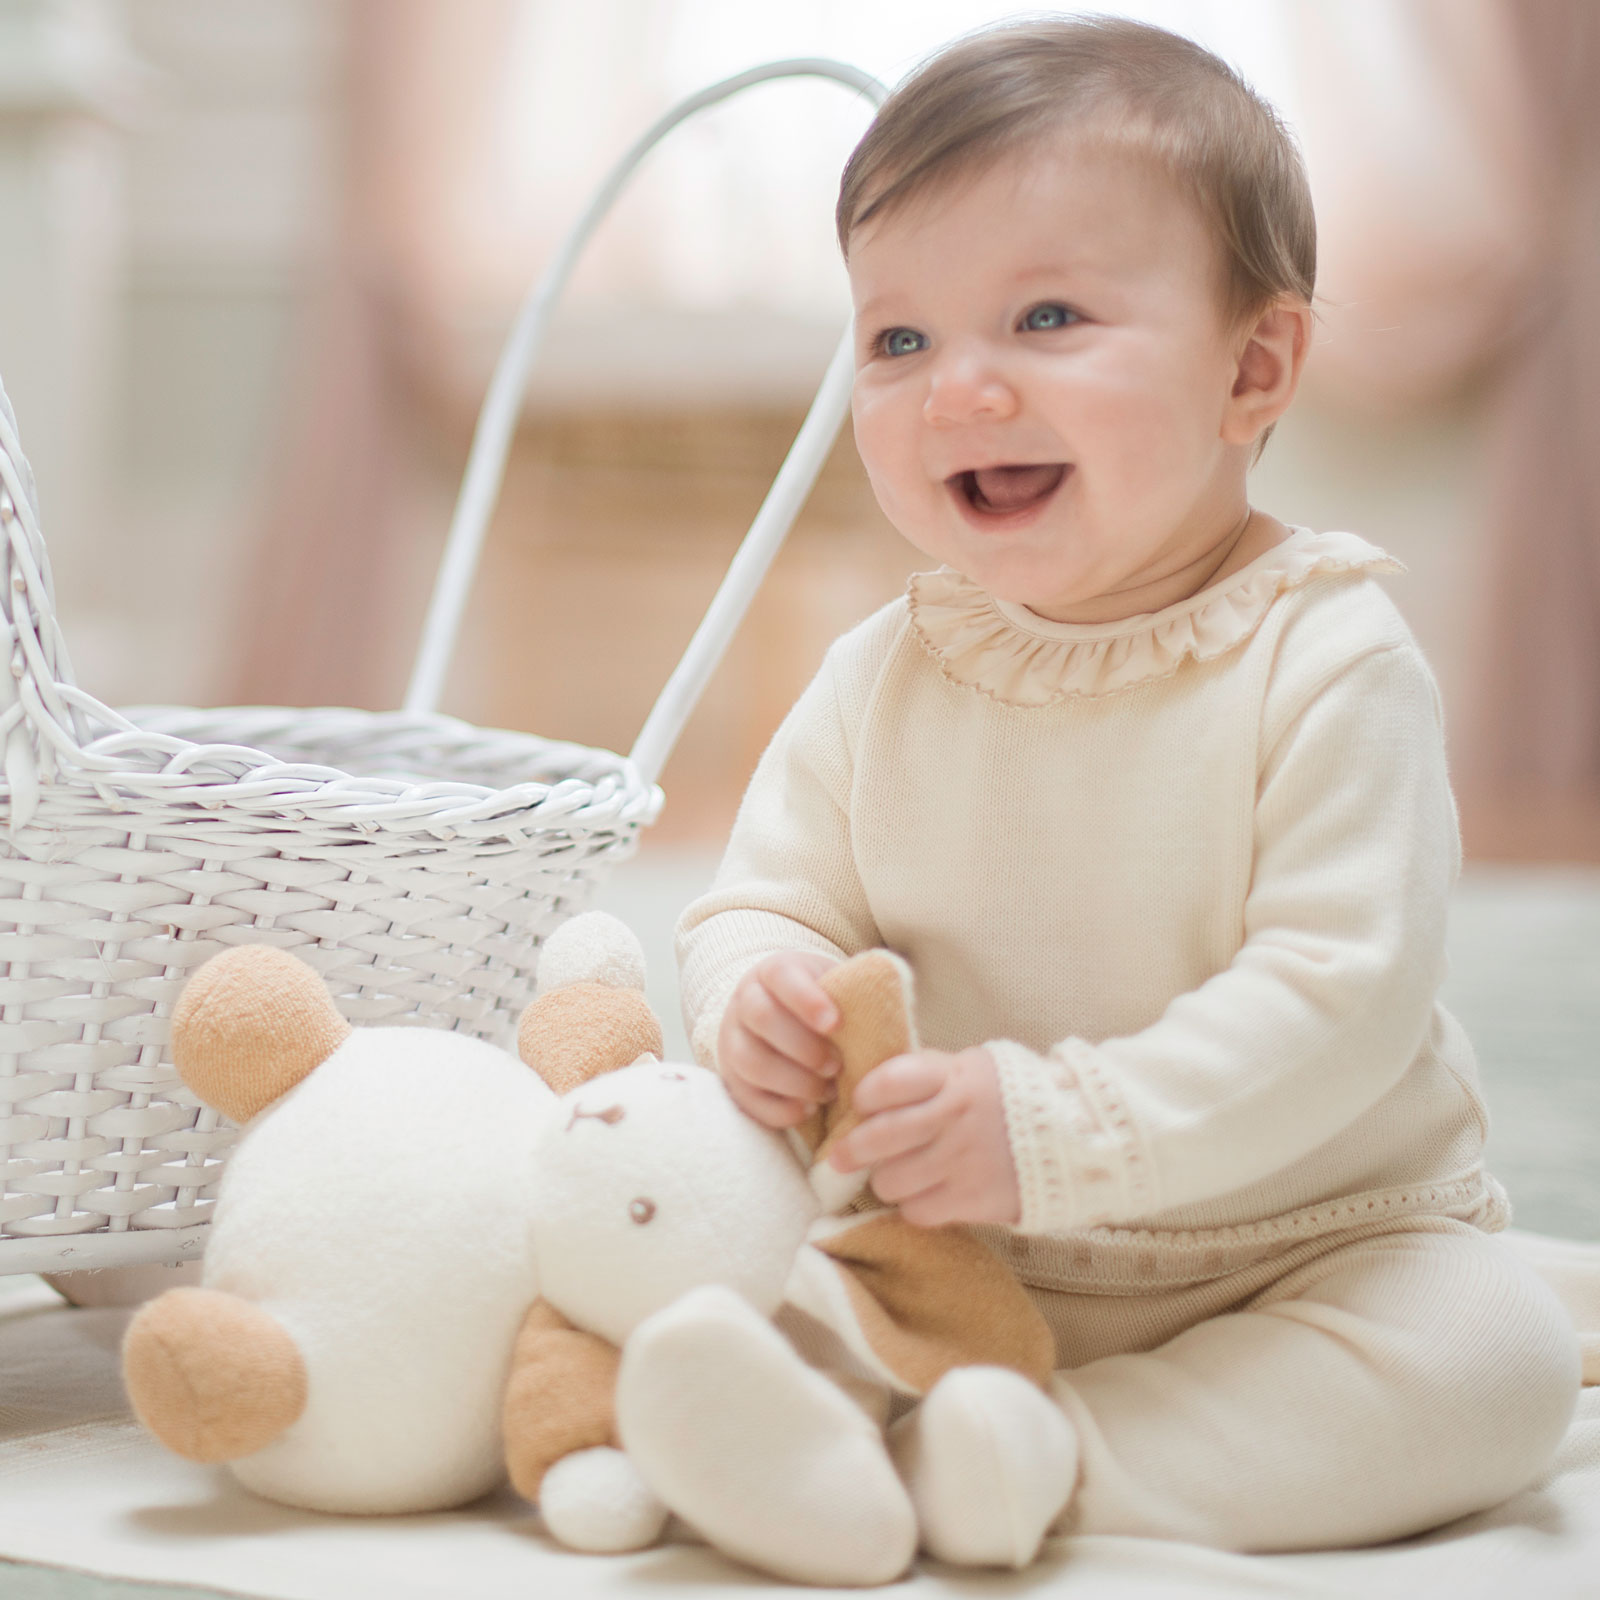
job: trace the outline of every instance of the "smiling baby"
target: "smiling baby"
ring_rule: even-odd
[[[1034,1295],[1055,1333],[1058,1371],[1047,1392],[969,1369],[896,1425],[895,1448],[934,1554],[969,1564],[1023,1564],[1051,1527],[1265,1552],[1404,1537],[1509,1497],[1545,1470],[1574,1405],[1579,1375],[1572,1329],[1551,1295],[1492,1239],[1508,1208],[1481,1161],[1485,1122],[1471,1045],[1437,999],[1459,849],[1436,690],[1425,659],[1376,577],[1397,566],[1359,536],[1287,525],[1248,502],[1247,472],[1294,396],[1311,337],[1316,233],[1303,165],[1276,115],[1224,64],[1190,41],[1132,22],[1088,18],[1001,26],[958,41],[891,96],[845,169],[838,213],[858,318],[855,440],[884,514],[936,568],[836,643],[758,765],[715,884],[679,925],[685,1004],[696,1050],[759,1122],[790,1128],[831,1096],[836,1014],[817,977],[852,953],[887,945],[914,970],[922,1049],[882,1064],[856,1092],[863,1119],[831,1158],[918,1226],[971,1225]]]

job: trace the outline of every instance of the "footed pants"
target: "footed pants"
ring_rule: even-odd
[[[1500,1502],[1533,1483],[1550,1463],[1575,1407],[1580,1380],[1577,1344],[1569,1317],[1550,1289],[1498,1241],[1462,1221],[1414,1216],[1401,1228],[1306,1242],[1266,1262],[1204,1282],[1128,1295],[1031,1288],[1055,1335],[1060,1366],[1050,1392],[1079,1434],[1079,1484],[1056,1528],[1059,1532],[1150,1536],[1251,1553],[1351,1546],[1408,1536]]]

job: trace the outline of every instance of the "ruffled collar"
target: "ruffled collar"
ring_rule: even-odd
[[[1075,696],[1101,696],[1173,674],[1186,660],[1209,661],[1238,646],[1256,630],[1279,594],[1326,574],[1403,571],[1401,564],[1356,534],[1294,528],[1290,536],[1218,584],[1162,610],[1104,624],[1057,623],[1038,616],[1022,606],[998,599],[950,568],[914,575],[909,586],[910,625],[947,679],[1013,706],[1042,706]]]

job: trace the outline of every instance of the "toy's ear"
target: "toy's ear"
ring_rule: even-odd
[[[235,947],[207,960],[190,978],[177,1002],[172,1019],[173,1060],[184,1082],[203,1102],[242,1124],[297,1084],[339,1047],[351,1032],[313,967],[287,952],[264,944]]]
[[[572,918],[548,938],[539,963],[537,998],[524,1010],[518,1029],[519,1054],[558,1095],[606,1072],[627,1066],[645,1055],[660,1056],[663,1046],[662,1030],[644,994],[644,951],[632,931],[615,918],[596,912]]]
[[[891,951],[879,949],[865,952],[825,972],[819,982],[840,1010],[841,1020],[831,1037],[842,1058],[835,1100],[817,1112],[796,1131],[812,1153],[814,1177],[825,1175],[857,1191],[864,1184],[865,1174],[837,1174],[822,1165],[833,1145],[861,1120],[853,1105],[854,1089],[871,1070],[887,1059],[917,1049],[913,1012],[912,974],[908,965]],[[831,1206],[852,1196],[824,1196]]]

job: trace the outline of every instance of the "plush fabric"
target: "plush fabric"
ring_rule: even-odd
[[[619,1356],[617,1348],[594,1335],[576,1329],[543,1299],[535,1303],[524,1320],[513,1351],[503,1411],[503,1430],[510,1483],[531,1503],[537,1502],[547,1470],[571,1452],[619,1443],[615,1428],[614,1395]]]
[[[204,1463],[224,1462],[259,1450],[283,1433],[303,1412],[307,1398],[307,1373],[294,1341],[270,1314],[248,1301],[210,1289],[180,1287],[147,1304],[131,1323],[123,1343],[124,1374],[131,1404],[142,1422],[180,1455]]]
[[[816,1247],[841,1269],[837,1281],[849,1305],[834,1312],[830,1321],[859,1331],[858,1337],[901,1392],[925,1393],[952,1367],[973,1362],[1009,1367],[1039,1385],[1045,1382],[1054,1366],[1055,1341],[1042,1315],[1007,1268],[963,1227],[921,1229],[904,1222],[896,1211],[868,1214],[816,1239]]]
[[[798,1359],[784,1337],[743,1298],[718,1285],[690,1292],[642,1324],[624,1352],[618,1387],[618,1419],[624,1445],[674,1510],[722,1551],[770,1573],[801,1583],[863,1585],[892,1582],[908,1568],[917,1550],[918,1530],[914,1509],[889,1457],[879,1428],[839,1387]]]
[[[528,1159],[530,1193],[528,1226],[539,1265],[541,1292],[568,1320],[620,1346],[640,1321],[691,1288],[719,1282],[737,1290],[766,1315],[778,1309],[794,1257],[820,1208],[783,1137],[743,1116],[716,1077],[697,1066],[646,1062],[609,1072],[568,1093]]]
[[[855,1089],[869,1072],[889,1058],[915,1050],[917,1042],[912,1021],[914,1002],[910,969],[889,951],[873,951],[825,973],[820,985],[840,1009],[841,1023],[830,1038],[841,1059],[841,1069],[835,1083],[835,1099],[818,1110],[799,1130],[816,1163],[825,1163],[834,1146],[861,1121],[853,1099]],[[864,1184],[865,1178],[836,1173],[830,1166],[826,1174],[843,1181],[841,1192],[832,1198],[830,1209]]]
[[[629,1064],[646,1055],[661,1056],[663,1042],[660,1025],[642,993],[600,982],[578,981],[561,988],[545,990],[524,1012],[518,1026],[519,1055],[558,1095],[598,1075]]]
[[[294,1086],[337,1049],[350,1032],[315,971],[291,954],[265,945],[240,946],[208,960],[185,985],[172,1014],[173,1059],[186,1085],[208,1104],[243,1124]]]
[[[355,1029],[339,1050],[254,1124],[229,1161],[206,1254],[206,1286],[261,1303],[292,1336],[307,1369],[308,1401],[301,1417],[273,1442],[232,1464],[229,1470],[252,1491],[282,1502],[341,1512],[424,1510],[466,1502],[494,1487],[503,1476],[500,1423],[503,1387],[517,1331],[539,1288],[529,1229],[530,1150],[553,1101],[544,1083],[508,1053],[465,1036],[415,1028]],[[453,1102],[441,1097],[441,1079],[451,1083]]]
[[[1015,1372],[995,1367],[964,1367],[945,1374],[922,1403],[891,1429],[891,1452],[916,1509],[922,1547],[935,1558],[962,1566],[1025,1567],[1033,1562],[1047,1533],[1076,1484],[1079,1460],[1077,1434],[1061,1413]]]
[[[959,1362],[1013,1362],[1037,1386],[1047,1377],[1054,1346],[1042,1316],[1003,1265],[963,1229],[917,1230],[893,1212],[826,1217],[802,1166],[814,1153],[743,1116],[715,1073],[647,1058],[585,1080],[562,1097],[531,1155],[534,1190],[530,1221],[546,1305],[529,1317],[514,1357],[505,1425],[515,1481],[537,1495],[555,1535],[590,1550],[616,1550],[649,1535],[651,1505],[646,1490],[730,1553],[783,1577],[868,1584],[895,1578],[916,1548],[916,1519],[888,1456],[882,1432],[890,1389],[917,1395]],[[854,1087],[879,1061],[912,1043],[906,969],[892,954],[870,951],[830,972],[844,1065],[837,1096],[812,1133],[824,1148],[833,1125],[850,1117]],[[860,1363],[860,1374],[823,1374],[770,1321],[790,1309],[806,1313]],[[614,1426],[624,1451],[610,1450],[606,1348],[594,1336],[622,1347]],[[529,1016],[574,990],[592,1006],[597,986],[578,983],[544,994]],[[904,1549],[883,1542],[884,1527],[908,1528]]]

